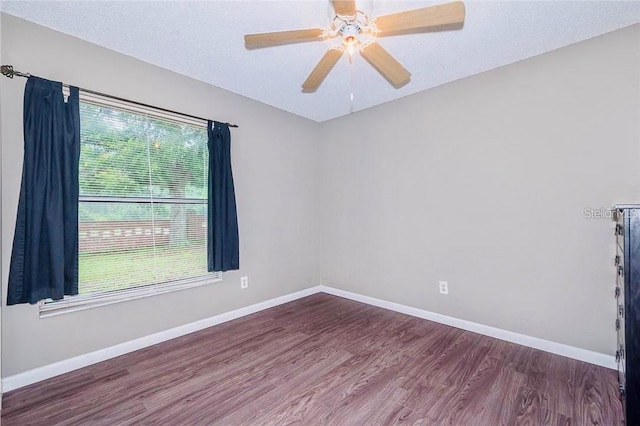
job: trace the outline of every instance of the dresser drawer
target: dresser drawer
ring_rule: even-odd
[[[619,351],[620,347],[625,348],[625,328],[624,323],[623,323],[620,328],[617,332],[617,344],[616,349],[617,347]]]
[[[616,309],[617,318],[621,320],[622,321],[624,321],[625,313],[624,300],[621,298],[619,298],[617,302],[617,311]]]
[[[616,361],[618,365],[618,380],[621,390],[624,389],[625,384],[626,380],[626,355],[625,350],[623,346],[619,344],[615,356]]]
[[[624,256],[624,235],[616,235],[616,251],[621,254],[620,255]]]
[[[617,302],[624,305],[625,293],[624,285],[624,281],[623,278],[618,276],[616,280],[616,286],[614,289],[614,297],[616,298]]]
[[[625,269],[623,265],[619,265],[615,267],[616,274],[617,276],[617,280],[616,278],[617,285],[622,285],[623,282],[624,284],[625,273]]]
[[[624,251],[625,220],[624,216],[625,214],[618,211],[615,222],[614,229],[614,233],[617,242],[620,248]]]
[[[618,318],[617,317],[614,323],[614,326],[616,330],[618,346],[622,343],[623,345],[624,343],[625,337],[624,331],[625,333],[624,319]]]

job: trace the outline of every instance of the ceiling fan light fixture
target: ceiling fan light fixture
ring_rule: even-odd
[[[359,42],[358,34],[362,31],[358,25],[351,23],[345,25],[339,30],[342,35],[342,42],[347,49],[350,55],[352,55],[355,47]]]
[[[350,35],[343,38],[343,43],[347,46],[352,46],[358,43],[358,39],[356,36]]]

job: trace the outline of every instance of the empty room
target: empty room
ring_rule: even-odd
[[[440,0],[0,1],[1,257],[0,419],[3,425],[606,425],[640,425],[640,1],[452,1]]]

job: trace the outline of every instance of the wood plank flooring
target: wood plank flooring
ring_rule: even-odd
[[[179,425],[269,425],[297,423],[304,425],[548,425],[622,425],[622,407],[617,395],[617,381],[615,371],[325,294],[318,294],[13,391],[4,395],[2,415],[3,425],[137,425],[156,424]]]

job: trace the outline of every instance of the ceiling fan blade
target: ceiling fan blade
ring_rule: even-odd
[[[264,33],[244,35],[245,43],[245,47],[248,49],[253,49],[288,44],[315,41],[321,41],[324,34],[324,29],[306,29],[302,30],[298,30]]]
[[[323,56],[302,85],[302,91],[306,93],[315,92],[342,55],[344,50],[343,48],[333,48],[328,50]]]
[[[355,16],[357,13],[355,0],[334,0],[332,1],[334,9],[337,15],[346,16]]]
[[[463,24],[465,17],[465,6],[463,2],[459,1],[432,6],[391,14],[380,16],[374,19],[375,26],[379,32],[377,36],[393,35],[401,33],[424,31],[434,28],[458,25]]]
[[[375,42],[371,42],[371,43],[364,45],[361,50],[361,55],[384,77],[395,87],[398,88],[403,86],[409,82],[411,74],[381,46]]]

